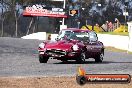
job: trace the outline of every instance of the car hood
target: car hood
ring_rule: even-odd
[[[75,43],[76,42],[72,42],[65,40],[61,40],[59,41],[51,41],[46,43],[45,48],[48,49],[54,49],[67,50],[71,50],[71,48]]]

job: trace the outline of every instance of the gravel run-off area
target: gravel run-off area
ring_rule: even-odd
[[[105,84],[106,83],[98,84],[88,84],[88,83],[82,86],[78,85],[76,82],[76,78],[74,77],[1,77],[0,80],[0,88],[132,88],[132,82],[128,84],[119,84],[113,83],[115,84],[107,84],[109,83]]]

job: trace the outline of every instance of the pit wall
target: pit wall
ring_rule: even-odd
[[[104,43],[104,46],[109,46],[124,50],[128,50],[129,37],[127,36],[114,35],[104,34],[98,34],[98,40]],[[48,34],[45,33],[47,32],[40,32],[32,34],[22,37],[24,39],[31,39],[46,40],[48,35]],[[56,38],[58,34],[51,34],[51,40],[55,40],[55,38]]]
[[[128,50],[129,37],[127,36],[114,35],[102,34],[98,34],[98,40],[104,43],[104,46],[109,46],[114,47],[119,49]]]

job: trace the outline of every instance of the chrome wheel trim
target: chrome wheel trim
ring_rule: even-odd
[[[103,61],[104,55],[102,52],[100,55],[100,60]]]
[[[85,53],[81,53],[81,60],[84,61],[85,61],[86,55],[85,57]]]

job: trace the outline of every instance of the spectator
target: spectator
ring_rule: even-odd
[[[107,22],[105,23],[106,25],[107,31],[108,33],[109,28],[108,23],[109,25],[109,21],[105,21]]]
[[[116,25],[116,30],[120,25],[120,23],[118,19],[116,17],[115,19]]]
[[[99,27],[99,24],[96,23],[96,26]]]
[[[48,35],[48,40],[51,40],[51,34]]]
[[[108,26],[110,32],[113,31],[113,25],[111,21],[110,23],[109,21]]]

